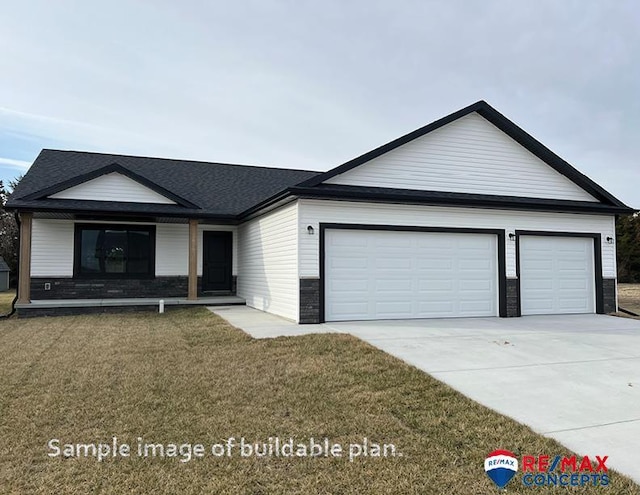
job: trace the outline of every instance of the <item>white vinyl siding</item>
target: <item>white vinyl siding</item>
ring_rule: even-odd
[[[602,252],[603,274],[604,277],[617,278],[617,267],[616,250],[615,245],[617,241],[616,236],[616,217],[612,215],[609,218],[609,228],[606,235],[603,232],[603,248]],[[612,238],[613,242],[610,244],[605,240],[608,235]],[[617,306],[617,285],[616,287],[616,308]],[[603,268],[606,262],[608,269]]]
[[[595,313],[594,244],[592,238],[574,237],[555,237],[522,235],[520,239],[520,291],[522,315],[551,314]]]
[[[440,227],[505,229],[506,267],[508,277],[516,278],[516,261],[515,242],[508,240],[508,233],[513,233],[517,230],[560,231],[573,232],[602,233],[602,252],[603,278],[616,278],[615,255],[615,244],[606,243],[606,236],[615,237],[613,215],[590,215],[548,212],[532,212],[489,209],[444,207],[336,201],[305,200],[299,200],[299,225],[300,245],[299,264],[301,277],[319,277],[319,223],[340,223]],[[310,224],[315,229],[316,235],[307,235],[307,228]]]
[[[566,177],[556,171],[477,113],[470,114],[369,161],[351,170],[327,180],[325,184],[332,184],[467,193],[587,201],[598,201]]]
[[[156,276],[188,276],[188,255],[189,251],[188,240],[188,225],[184,224],[158,224],[156,227]],[[199,257],[201,257],[200,249],[199,251]]]
[[[35,277],[73,277],[74,235],[74,222],[69,220],[33,219],[32,248],[32,260],[31,275]],[[188,224],[156,223],[156,276],[188,276]],[[202,275],[202,232],[206,230],[221,231],[231,231],[233,235],[233,262],[232,271],[233,275],[237,275],[237,230],[236,226],[212,225],[200,224],[198,230],[198,275]],[[92,222],[79,222],[80,223],[93,223],[121,224],[137,225],[133,222]]]
[[[174,201],[166,197],[130,178],[116,172],[112,172],[72,187],[54,194],[48,197],[55,199],[68,199],[102,201],[134,202],[139,203],[172,204],[176,204]]]
[[[71,277],[73,273],[74,233],[74,223],[67,220],[33,219],[32,226],[31,267],[31,277]]]
[[[496,234],[449,233],[328,229],[325,235],[325,316],[328,321],[423,318],[498,316],[498,311]]]
[[[298,321],[299,282],[298,277],[298,209],[297,202],[290,204],[240,225],[238,229],[239,258],[238,265],[238,295],[246,299],[246,305]]]
[[[188,240],[189,228],[187,224],[156,224],[156,276],[188,276],[188,255],[189,251]],[[202,276],[203,243],[203,231],[232,231],[232,274],[237,276],[237,230],[235,226],[214,225],[200,224],[198,228],[198,255],[197,272],[198,276]]]
[[[616,249],[612,248],[613,253],[609,252],[612,250],[607,250],[607,257],[610,258],[609,262],[612,266],[613,272],[615,275],[615,307],[617,311],[619,304],[618,284],[617,277],[617,268]],[[616,217],[611,215],[610,220],[611,230],[613,233],[611,236],[613,240],[613,244],[609,244],[604,241],[606,245],[613,246],[618,242],[615,235],[616,229],[615,230]],[[602,256],[604,264],[605,253],[603,250]],[[602,272],[605,272],[604,268]]]

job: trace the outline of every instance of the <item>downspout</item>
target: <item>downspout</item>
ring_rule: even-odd
[[[0,319],[5,319],[11,317],[16,311],[15,305],[17,301],[18,297],[18,290],[16,290],[16,294],[11,304],[11,309],[9,313],[4,314],[0,314]],[[18,279],[18,287],[19,285],[19,280],[20,272],[19,274],[20,258],[20,248],[18,248],[16,260],[17,264],[16,263],[16,268]],[[15,212],[15,217],[17,225],[18,235],[20,241],[21,224],[18,212]]]

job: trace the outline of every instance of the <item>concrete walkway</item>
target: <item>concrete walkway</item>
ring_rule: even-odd
[[[609,455],[608,466],[627,474],[640,483],[640,346],[640,321],[599,315],[536,316],[504,319],[496,318],[417,320],[331,323],[318,325],[301,325],[246,307],[215,307],[210,309],[256,338],[299,335],[323,332],[349,333],[421,369],[478,402],[529,426],[537,432],[553,438],[582,455]],[[495,446],[509,449],[509,445]]]

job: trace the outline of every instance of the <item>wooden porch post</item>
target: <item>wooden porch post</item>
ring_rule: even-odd
[[[193,300],[197,299],[197,271],[198,249],[198,219],[189,219],[189,257],[188,280],[188,299]]]
[[[30,279],[32,222],[33,214],[29,212],[20,213],[20,230],[19,265],[18,298],[17,302],[26,304],[30,303]]]

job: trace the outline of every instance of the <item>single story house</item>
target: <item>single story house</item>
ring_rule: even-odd
[[[43,150],[16,189],[7,206],[19,212],[21,237],[18,314],[56,314],[63,308],[104,305],[106,301],[155,300],[181,297],[186,302],[215,302],[215,297],[232,296],[248,305],[301,323],[349,320],[502,316],[571,313],[604,313],[617,310],[615,217],[634,211],[532,137],[485,102],[480,101],[323,173],[308,171],[68,151]]]

